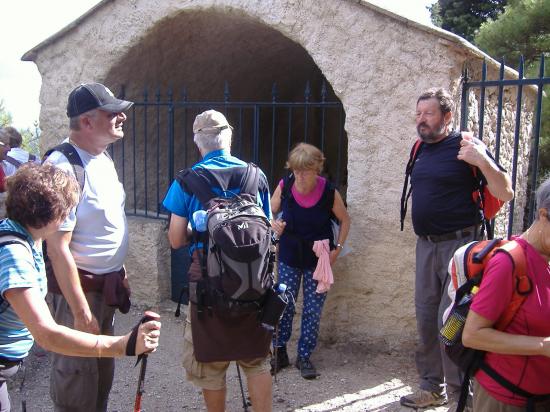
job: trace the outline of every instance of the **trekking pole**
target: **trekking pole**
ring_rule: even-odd
[[[241,393],[243,401],[243,408],[245,412],[248,412],[248,406],[252,406],[251,405],[247,400],[245,397],[240,370],[239,365],[236,363],[237,370]]]
[[[274,355],[274,366],[273,371],[274,379],[275,383],[277,383],[278,363],[277,365],[278,357],[278,352],[277,348],[274,343],[273,347]],[[278,342],[279,322],[275,327],[275,338],[274,342],[278,343]]]
[[[148,354],[140,354],[136,362],[136,366],[141,360],[141,365],[135,401],[134,408],[134,412],[141,412],[141,402],[144,391],[145,375],[147,366]],[[138,324],[135,329],[137,330],[141,324],[150,321],[159,319],[159,316],[153,312],[147,311],[144,314],[144,315]]]

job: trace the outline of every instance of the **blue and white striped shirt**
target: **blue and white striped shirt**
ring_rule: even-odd
[[[6,230],[15,231],[24,235],[32,251],[32,257],[24,244],[11,244],[0,247],[0,295],[3,301],[0,307],[0,356],[13,360],[17,360],[25,358],[33,344],[34,340],[28,329],[5,299],[5,292],[10,289],[21,288],[37,288],[44,298],[47,292],[47,283],[42,252],[39,248],[35,247],[34,241],[28,231],[16,222],[9,219],[0,221],[0,230]],[[0,238],[0,242],[4,240]]]

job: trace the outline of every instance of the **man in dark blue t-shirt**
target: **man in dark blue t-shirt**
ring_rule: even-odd
[[[460,377],[458,369],[445,354],[439,344],[438,337],[443,312],[450,302],[446,292],[449,280],[447,274],[448,262],[457,248],[475,239],[479,233],[480,213],[471,196],[477,185],[472,172],[472,166],[477,167],[487,182],[488,189],[498,199],[509,202],[513,197],[510,177],[494,160],[481,141],[451,130],[454,103],[448,91],[434,88],[422,93],[416,103],[416,124],[418,135],[423,142],[411,174],[412,200],[412,218],[414,230],[418,236],[416,250],[415,307],[419,340],[415,359],[420,381],[419,390],[410,395],[402,397],[400,401],[402,405],[414,408],[421,408],[446,404],[449,396],[453,401],[458,400],[460,389]]]

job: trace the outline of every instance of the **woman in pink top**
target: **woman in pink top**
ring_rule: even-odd
[[[497,253],[487,265],[480,288],[473,301],[463,333],[463,342],[465,346],[486,351],[484,362],[502,377],[520,389],[532,395],[541,395],[550,394],[550,200],[550,179],[541,185],[537,192],[537,214],[536,219],[528,230],[520,236],[514,239],[525,251],[528,275],[532,284],[532,289],[508,326],[504,331],[495,330],[493,326],[507,308],[514,292],[513,263],[507,254]],[[507,389],[480,369],[475,375],[474,390],[474,410],[486,412],[515,412],[524,411],[527,404],[527,398]],[[536,402],[534,411],[550,411],[550,395],[546,398]]]
[[[295,364],[304,379],[313,379],[319,375],[309,358],[316,345],[322,309],[326,296],[326,287],[320,286],[313,274],[320,259],[326,270],[336,260],[346,240],[350,225],[350,219],[341,196],[331,183],[319,175],[323,168],[325,158],[319,149],[306,143],[300,143],[290,152],[286,167],[292,172],[279,183],[271,198],[271,206],[274,216],[282,210],[282,218],[271,222],[275,231],[280,237],[278,261],[278,281],[287,285],[289,291],[295,298],[303,282],[303,308],[297,358]],[[290,302],[280,323],[278,336],[274,338],[273,344],[277,354],[272,364],[272,370],[276,371],[290,364],[286,349],[286,345],[291,335],[294,310],[294,302]],[[324,255],[319,259],[313,251],[313,246],[316,241],[321,241],[324,247],[330,248],[329,256]],[[337,240],[332,237],[331,219],[334,215],[341,222]]]

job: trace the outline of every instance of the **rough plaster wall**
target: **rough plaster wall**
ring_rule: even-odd
[[[151,307],[170,297],[170,247],[168,242],[165,221],[153,220],[137,217],[128,217],[130,245],[129,252],[125,265],[132,293],[131,299],[133,303],[143,304]]]
[[[82,25],[40,53],[36,61],[43,76],[41,121],[47,146],[64,133],[66,120],[63,115],[66,96],[72,86],[80,81],[105,78],[110,69],[159,21],[180,11],[213,10],[254,19],[273,28],[305,48],[319,67],[344,105],[349,143],[348,150],[349,183],[347,197],[353,223],[349,240],[355,252],[335,264],[336,282],[328,298],[322,324],[321,338],[341,341],[365,340],[385,347],[410,342],[415,333],[413,296],[414,248],[415,238],[408,220],[404,232],[399,232],[399,203],[404,167],[415,133],[413,117],[416,98],[421,91],[432,86],[443,86],[451,89],[459,103],[459,81],[463,62],[470,59],[472,64],[479,63],[469,53],[434,34],[379,13],[353,1],[260,1],[238,0],[154,1],[137,0],[128,2],[115,1],[108,3]],[[139,251],[147,240],[139,246],[133,243],[131,262],[144,255]],[[153,259],[136,263],[136,274]]]

